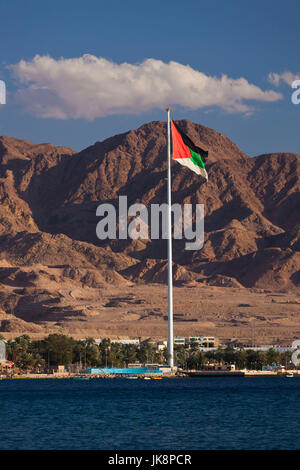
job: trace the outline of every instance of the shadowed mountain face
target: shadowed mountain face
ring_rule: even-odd
[[[68,265],[110,270],[132,281],[142,278],[148,282],[166,282],[166,242],[145,240],[98,241],[95,232],[97,222],[96,207],[102,202],[111,202],[117,207],[119,195],[127,195],[129,204],[141,202],[148,206],[152,203],[166,202],[166,123],[152,121],[138,129],[98,142],[79,153],[64,147],[55,147],[50,144],[35,145],[26,141],[5,137],[0,137],[0,259],[5,259],[12,265]],[[188,121],[177,121],[179,125],[195,143],[209,151],[208,168],[209,183],[175,162],[172,163],[172,203],[203,203],[205,208],[205,245],[200,251],[184,251],[184,241],[174,241],[174,253],[178,282],[196,281],[211,285],[235,285],[273,289],[297,289],[300,285],[300,234],[299,189],[300,155],[284,153],[262,155],[252,158],[243,153],[234,143],[216,131]]]

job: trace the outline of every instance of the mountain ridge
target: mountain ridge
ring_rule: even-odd
[[[146,205],[166,202],[166,122],[154,121],[137,128],[96,143],[79,152],[63,146],[56,147],[49,143],[33,144],[28,141],[0,136],[0,261],[22,270],[30,266],[42,265],[50,277],[55,266],[70,266],[71,270],[89,270],[75,281],[88,289],[101,284],[96,279],[102,279],[105,286],[111,286],[116,282],[127,285],[144,282],[157,284],[166,282],[167,245],[165,240],[97,240],[95,231],[97,222],[96,209],[99,203],[109,202],[118,207],[118,195],[127,195],[129,204],[140,202]],[[204,126],[186,121],[176,121],[195,143],[209,150],[207,166],[209,177],[208,183],[189,170],[172,161],[172,203],[205,204],[205,242],[201,251],[184,251],[184,240],[174,240],[174,273],[177,286],[211,286],[228,289],[261,289],[298,293],[300,288],[300,217],[298,209],[300,198],[300,155],[280,152],[249,157],[223,134]],[[5,266],[0,267],[0,310],[11,301],[10,280],[5,280]],[[62,319],[69,315],[87,315],[86,310],[61,308],[58,301],[53,319],[61,312]],[[57,282],[74,282],[63,269],[57,276]],[[18,296],[19,319],[27,320]],[[67,289],[63,295],[66,303],[71,301]],[[43,295],[37,293],[37,303],[43,302]],[[34,268],[37,278],[43,275]],[[20,280],[28,275],[18,274]],[[5,317],[5,328],[9,328]]]

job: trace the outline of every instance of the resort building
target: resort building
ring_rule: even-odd
[[[213,348],[217,346],[218,346],[219,342],[218,341],[215,337],[209,336],[194,336],[184,337],[178,336],[174,338],[174,344],[177,345],[181,345],[190,347],[191,345],[196,344],[200,347],[203,348]]]
[[[178,336],[174,338],[174,344],[177,345],[185,345],[186,343],[186,338],[184,337],[180,337]]]
[[[156,344],[156,346],[158,351],[163,351],[166,347],[167,349],[168,343],[167,341],[158,341]]]
[[[139,346],[140,344],[140,339],[113,339],[109,338],[111,343],[116,343],[124,345],[135,345]],[[100,345],[103,340],[101,339],[95,339],[95,343],[98,345]]]
[[[123,345],[140,345],[140,340],[138,339],[111,339],[111,343],[117,343]]]
[[[144,366],[123,368],[106,368],[108,367],[100,368],[96,368],[88,367],[86,370],[87,374],[102,375],[120,375],[118,376],[127,375],[132,375],[136,376],[139,375],[143,375],[162,374],[164,371],[157,366],[148,365]]]

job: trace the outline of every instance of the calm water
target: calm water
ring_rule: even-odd
[[[75,380],[5,380],[0,382],[0,449],[166,449],[300,449],[300,378],[200,378],[194,379],[165,379],[161,381],[130,380],[124,379],[79,381]]]

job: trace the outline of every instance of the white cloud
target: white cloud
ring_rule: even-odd
[[[283,82],[291,86],[294,81],[300,79],[300,73],[296,74],[287,71],[281,74],[275,73],[271,73],[268,75],[268,79],[270,83],[276,86],[279,86],[281,82]]]
[[[244,78],[233,79],[223,74],[220,78],[209,76],[186,65],[172,61],[167,63],[154,59],[148,59],[140,64],[117,63],[87,54],[77,58],[55,60],[49,56],[36,56],[30,61],[22,61],[10,67],[22,86],[17,93],[17,100],[38,117],[59,119],[78,118],[92,119],[117,114],[138,113],[152,109],[178,105],[191,109],[196,109],[212,106],[217,106],[228,111],[246,113],[252,109],[247,100],[271,102],[281,99],[281,94],[271,90],[264,91]]]

